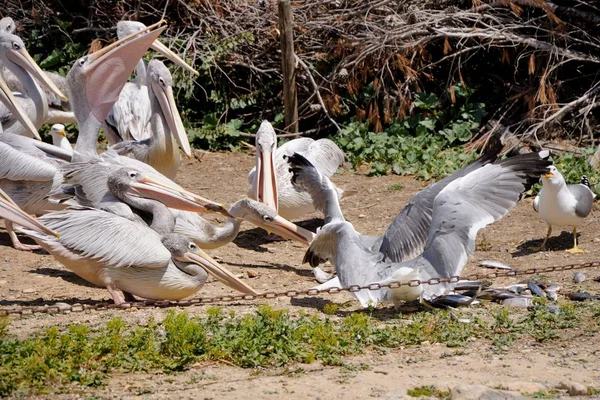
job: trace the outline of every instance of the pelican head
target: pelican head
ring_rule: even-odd
[[[16,25],[14,21],[11,17],[5,17],[1,19],[0,20],[0,32],[13,33],[14,33],[16,29]]]
[[[184,69],[196,75],[200,73],[190,66],[182,59],[157,39],[149,47],[160,53],[176,64],[180,66]],[[129,35],[136,34],[141,30],[147,28],[143,23],[136,21],[119,21],[117,24],[117,35],[119,39],[123,38]]]
[[[230,287],[242,293],[254,294],[258,294],[256,291],[237,278],[229,271],[220,265],[187,237],[179,234],[168,234],[163,237],[162,242],[165,247],[171,252],[173,262],[181,271],[193,277],[193,279],[200,281],[206,281],[208,272],[220,281]]]
[[[56,232],[47,227],[37,220],[26,213],[15,203],[10,198],[5,192],[0,189],[0,217],[39,233],[60,237],[59,233]]]
[[[8,87],[6,83],[0,74],[0,100],[10,111],[17,119],[36,139],[41,140],[38,132],[33,123],[27,116],[25,112],[21,107],[13,95],[11,90]]]
[[[172,86],[172,78],[171,74],[165,65],[160,60],[151,60],[148,65],[147,70],[147,74],[148,84],[156,97],[159,103],[170,131],[180,147],[187,156],[192,157],[191,149],[188,138],[175,102]]]
[[[15,65],[22,68],[35,78],[35,80],[57,95],[63,100],[67,99],[65,95],[63,94],[34,61],[27,51],[23,42],[18,36],[4,32],[0,32],[0,63],[12,70],[11,66]]]
[[[267,205],[248,198],[245,198],[235,203],[230,209],[230,213],[233,217],[243,219],[270,232],[272,232],[282,237],[301,242],[307,245],[311,242],[315,234],[305,229],[300,227],[278,215],[276,211],[271,207]]]
[[[277,183],[275,173],[275,154],[277,146],[277,136],[271,124],[265,120],[260,126],[256,134],[256,152],[257,156],[256,167],[256,174],[257,178],[255,197],[259,202],[266,204],[277,211],[278,209],[278,196]]]
[[[124,167],[115,171],[108,177],[107,184],[111,192],[124,201],[127,196],[152,199],[160,202],[169,207],[182,210],[201,213],[216,212],[228,217],[231,216],[223,205],[216,203],[190,192],[182,188],[167,178],[162,176],[151,176],[147,173],[142,172],[128,167]]]

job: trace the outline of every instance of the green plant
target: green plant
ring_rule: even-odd
[[[407,390],[407,394],[412,397],[429,397],[429,398],[433,397],[441,399],[450,399],[450,391],[442,391],[438,389],[431,385],[423,386],[417,387]]]

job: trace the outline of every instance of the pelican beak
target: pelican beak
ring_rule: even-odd
[[[309,246],[315,235],[314,233],[299,226],[278,215],[271,221],[263,220],[256,224],[266,230],[270,233],[274,233],[287,239],[298,241]]]
[[[176,105],[171,85],[165,88],[155,83],[152,83],[153,90],[157,97],[162,110],[166,118],[166,121],[172,134],[180,147],[188,158],[192,156],[191,148],[189,142],[185,129]]]
[[[18,205],[11,200],[5,193],[0,190],[0,217],[4,218],[14,223],[39,233],[60,237],[59,233],[50,229],[18,207]]]
[[[193,263],[197,264],[203,267],[207,272],[215,277],[220,281],[230,287],[240,292],[255,295],[259,294],[255,290],[237,278],[229,271],[218,263],[202,250],[198,249],[197,253],[187,252],[181,261]]]
[[[161,42],[157,39],[151,44],[150,48],[162,54],[170,60],[176,64],[180,66],[185,70],[192,73],[197,76],[200,73],[190,66],[181,58]]]
[[[6,54],[8,59],[20,66],[30,73],[38,82],[46,87],[57,95],[63,100],[67,100],[67,98],[41,69],[29,54],[25,48],[14,49],[13,47]]]
[[[82,67],[85,78],[85,91],[90,110],[98,121],[104,121],[114,104],[117,100],[122,89],[138,62],[152,43],[167,27],[162,25],[164,20],[143,29],[143,33],[137,32],[131,34],[122,39],[115,42],[77,61],[73,68],[84,59]]]
[[[270,150],[265,149],[260,145],[259,136],[272,136],[275,141],[274,147],[276,148],[276,135],[271,124],[267,121],[263,121],[256,134],[257,148],[260,147],[260,150],[257,149],[257,163],[256,167],[257,179],[255,196],[256,200],[269,206],[278,212],[278,191],[275,173],[275,152]]]
[[[41,138],[36,128],[32,122],[27,116],[25,112],[21,107],[6,84],[1,75],[0,76],[0,101],[5,104],[10,111],[18,120],[22,125],[22,126],[27,128],[30,134],[37,139],[41,141]]]
[[[216,212],[227,217],[231,217],[224,205],[209,200],[186,190],[172,182],[159,180],[144,174],[139,178],[130,184],[129,190],[132,194],[153,199],[161,202],[167,206],[172,208],[199,213]]]

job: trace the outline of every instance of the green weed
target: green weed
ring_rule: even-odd
[[[412,397],[429,397],[429,398],[433,397],[441,399],[450,399],[450,392],[446,391],[441,391],[437,389],[431,385],[423,386],[413,388],[408,390],[407,394]]]

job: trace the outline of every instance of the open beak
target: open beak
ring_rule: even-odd
[[[275,173],[275,153],[263,150],[257,152],[257,177],[258,181],[256,187],[257,193],[255,193],[257,201],[265,204],[278,211],[278,191]]]
[[[160,85],[154,83],[152,84],[153,90],[157,97],[160,105],[165,117],[170,130],[176,141],[187,157],[191,157],[192,155],[191,149],[188,138],[174,99],[173,91],[171,86],[164,88],[160,87]]]
[[[553,176],[553,172],[547,172],[549,173],[542,174],[542,177],[549,179],[550,178]]]
[[[104,121],[114,104],[117,100],[122,89],[138,62],[152,43],[166,28],[163,20],[144,29],[144,33],[136,32],[129,35],[87,56],[87,61],[83,73],[85,77],[85,91],[90,110],[98,121]]]
[[[237,278],[229,271],[223,267],[202,250],[198,249],[197,253],[186,252],[182,261],[194,263],[203,267],[207,272],[215,277],[220,281],[230,287],[240,292],[255,295],[259,293]]]
[[[161,202],[169,207],[186,211],[201,213],[216,212],[227,217],[231,217],[224,205],[209,200],[186,190],[175,184],[153,178],[147,175],[143,174],[140,178],[130,184],[129,192],[134,195],[146,198],[151,198]]]
[[[162,54],[173,62],[189,72],[190,72],[197,76],[200,73],[190,66],[182,59],[176,54],[161,42],[159,40],[155,40],[150,47],[154,50]]]
[[[63,100],[67,100],[67,98],[40,68],[29,54],[25,48],[21,48],[19,49],[9,49],[6,55],[11,61],[20,66],[30,73],[39,83],[46,87],[57,95]]]
[[[18,205],[11,200],[4,192],[0,190],[0,217],[8,220],[14,223],[39,233],[60,237],[60,234],[50,229],[18,207]]]
[[[274,233],[284,238],[301,242],[309,246],[315,235],[314,233],[299,226],[278,215],[271,221],[262,220],[258,225],[270,233]]]
[[[41,138],[36,128],[32,122],[27,116],[25,112],[21,107],[6,84],[1,75],[0,76],[0,98],[1,102],[5,104],[10,111],[17,119],[21,123],[23,127],[26,127],[31,135],[41,142]]]

